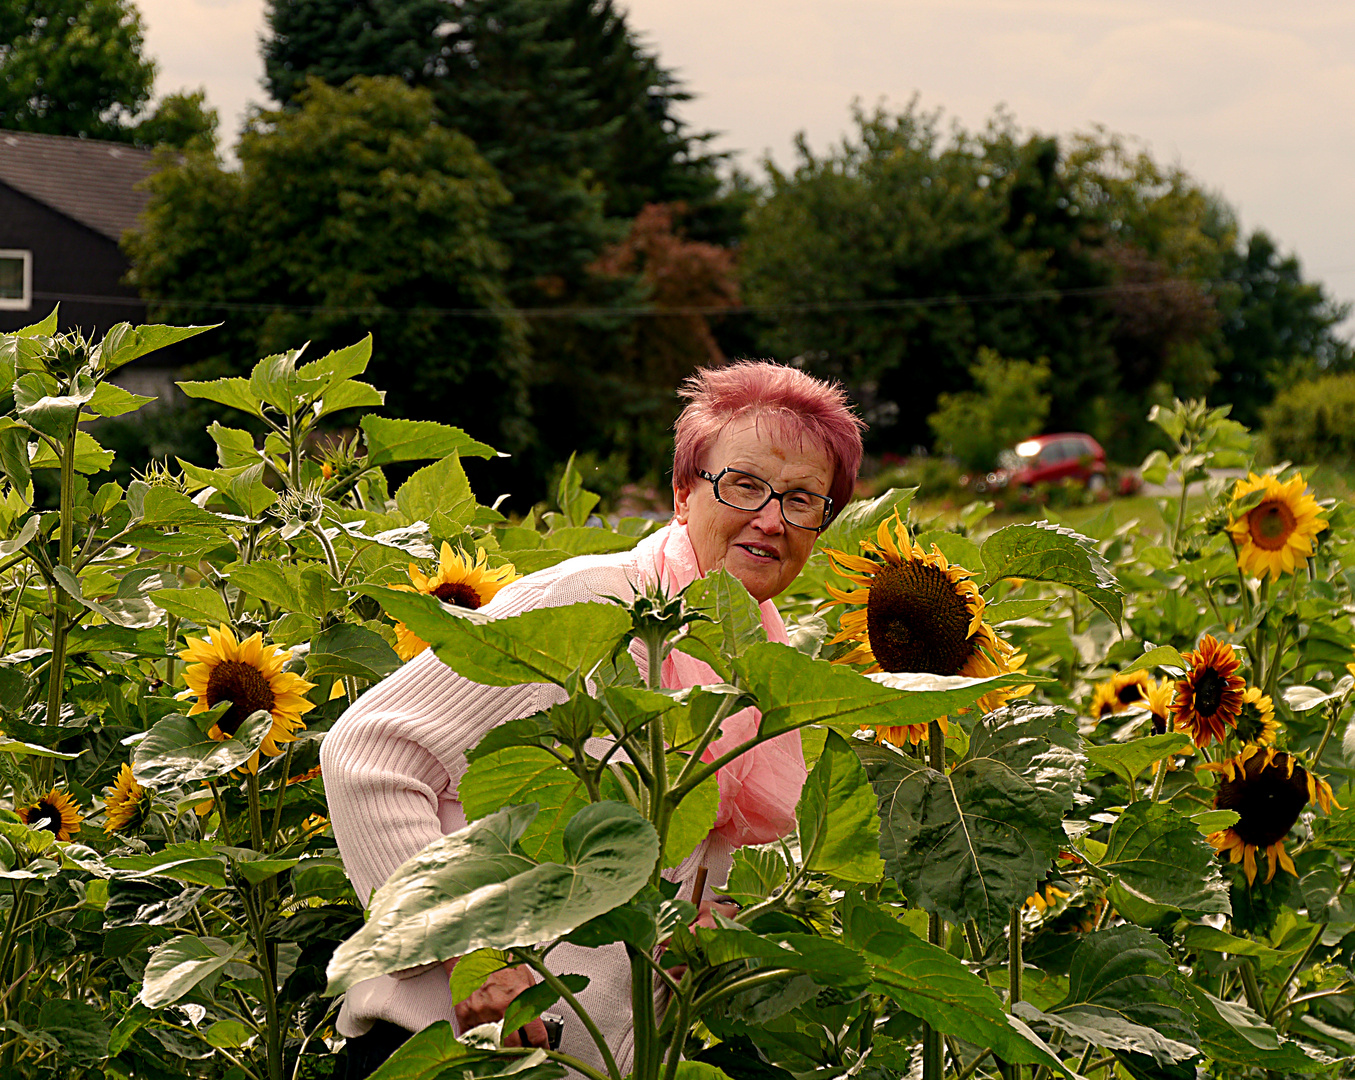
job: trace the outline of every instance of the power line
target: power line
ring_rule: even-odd
[[[675,307],[636,306],[610,307],[593,306],[516,308],[356,307],[174,298],[144,298],[70,293],[33,292],[34,299],[62,302],[84,302],[137,307],[149,305],[249,312],[290,311],[311,314],[362,316],[423,315],[457,318],[489,318],[562,319],[567,318],[720,316],[815,313],[928,308],[967,305],[1026,303],[1071,298],[1153,293],[1184,285],[1213,286],[1228,282],[1174,278],[1152,283],[1123,283],[1067,289],[1052,288],[938,296],[865,300],[813,300],[776,304],[754,304],[731,307],[698,305]]]

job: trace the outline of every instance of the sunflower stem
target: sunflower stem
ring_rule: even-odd
[[[247,774],[248,811],[251,842],[254,850],[262,852],[264,848],[264,844],[258,775],[252,772]]]
[[[963,925],[964,934],[971,953],[971,959],[975,965],[981,964],[984,954],[982,943],[978,933],[977,927],[973,919],[968,919]],[[979,968],[978,973],[985,983],[989,983],[989,977],[985,968]]]
[[[227,822],[227,812],[226,805],[213,781],[209,780],[208,785],[212,793],[218,817],[219,827],[227,846],[234,846]]]
[[[289,775],[295,746],[295,742],[287,744],[281,771],[281,779],[271,824],[267,839],[266,850],[271,853],[274,849],[275,840],[280,827],[286,791],[289,781]]]
[[[1008,1011],[1022,1000],[1022,981],[1023,967],[1021,906],[1015,906],[1012,910],[1009,923],[1008,959],[1009,989]]]
[[[1249,1007],[1259,1014],[1264,1013],[1265,1003],[1255,973],[1249,961],[1245,958],[1239,958],[1239,976],[1245,999]]]
[[[1335,727],[1343,710],[1345,701],[1343,697],[1342,702],[1330,704],[1328,708],[1328,721],[1312,761],[1312,768],[1316,768],[1334,732]]]
[[[1162,759],[1157,762],[1157,774],[1152,789],[1149,802],[1156,803],[1160,800],[1164,784],[1167,771],[1167,759]]]
[[[175,651],[180,621],[178,616],[171,614],[167,618],[166,633],[166,645],[167,651],[165,685],[172,690],[176,675],[176,667],[177,655]]]

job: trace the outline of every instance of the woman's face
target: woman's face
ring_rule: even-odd
[[[818,536],[814,531],[785,524],[778,499],[773,499],[758,512],[743,511],[717,502],[711,482],[699,478],[692,488],[675,485],[675,518],[687,524],[701,574],[723,567],[742,582],[759,604],[783,592],[803,568]],[[742,470],[765,480],[778,492],[796,489],[827,495],[834,471],[826,451],[812,440],[785,440],[775,423],[749,418],[729,424],[709,447],[699,467],[714,476],[727,467]]]

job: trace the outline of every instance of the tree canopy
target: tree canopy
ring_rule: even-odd
[[[403,417],[471,425],[513,450],[527,441],[523,325],[507,306],[503,284],[504,252],[489,234],[490,213],[508,197],[495,173],[464,136],[440,126],[429,92],[411,89],[397,79],[357,77],[341,90],[315,80],[298,96],[295,110],[262,113],[238,145],[239,169],[228,170],[208,152],[192,152],[154,177],[146,227],[129,241],[135,278],[143,293],[181,318],[219,322],[223,309],[202,299],[225,301],[230,314],[223,332],[204,342],[225,366],[308,339],[319,349],[372,331],[379,346],[389,406]]]

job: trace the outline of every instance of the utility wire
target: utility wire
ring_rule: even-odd
[[[1202,286],[1229,284],[1222,281],[1170,279],[1151,283],[1124,283],[1068,289],[1047,288],[1002,292],[865,300],[814,300],[775,304],[756,304],[732,306],[573,306],[519,308],[358,307],[172,298],[146,298],[68,293],[33,292],[34,299],[63,302],[85,302],[127,306],[185,307],[248,312],[291,311],[310,314],[380,316],[416,314],[456,318],[503,318],[552,319],[617,317],[733,316],[740,315],[813,313],[932,308],[965,305],[1008,304],[1087,297],[1154,293],[1187,284]]]

